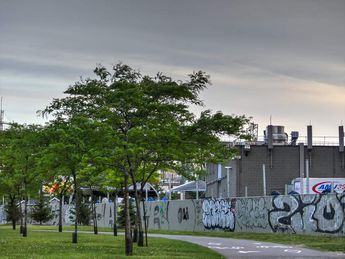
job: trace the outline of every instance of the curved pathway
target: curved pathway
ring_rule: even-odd
[[[345,253],[327,252],[322,252],[293,245],[286,245],[264,242],[227,238],[209,237],[168,235],[150,234],[150,236],[180,240],[191,242],[203,246],[205,246],[218,252],[227,258],[282,258],[286,259],[291,258],[308,258],[306,257],[315,258],[345,258]]]

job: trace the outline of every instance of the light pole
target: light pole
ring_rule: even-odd
[[[230,198],[230,169],[232,169],[232,167],[230,166],[225,166],[225,168],[227,171],[227,197]]]

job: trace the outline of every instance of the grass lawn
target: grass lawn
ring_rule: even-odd
[[[22,237],[19,233],[19,228],[12,230],[10,225],[2,225],[0,228],[0,258],[82,258],[129,258],[124,255],[124,236],[115,237],[111,235],[78,234],[78,244],[71,244],[72,237],[72,233],[44,232],[34,231],[40,229],[58,229],[55,227],[48,227],[28,226],[28,237]],[[132,258],[202,258],[223,258],[222,256],[211,250],[197,245],[185,242],[159,238],[149,238],[149,247],[138,247],[134,244],[134,250]],[[80,228],[84,230],[90,230],[90,228],[86,229]]]
[[[149,233],[165,234],[174,235],[190,235],[199,236],[222,237],[226,237],[240,239],[244,239],[277,243],[284,244],[302,245],[302,246],[310,248],[324,251],[345,252],[345,236],[319,235],[286,234],[280,233],[255,233],[233,232],[215,231],[195,232],[179,231],[157,230],[150,230]],[[78,229],[86,231],[93,231],[93,228],[90,226],[83,226]],[[55,226],[42,226],[41,228],[47,229],[49,230],[58,228]],[[108,228],[100,228],[99,231],[112,232],[112,229]],[[72,227],[67,226],[63,228],[66,230],[72,230]]]
[[[174,235],[189,235],[200,236],[223,237],[252,240],[270,242],[284,244],[301,245],[310,248],[324,251],[343,252],[345,253],[345,236],[319,235],[286,234],[278,233],[244,233],[240,232],[208,231],[203,232],[179,231],[157,230],[150,230],[149,233],[165,234]],[[30,226],[31,230],[39,229],[52,230],[57,230],[57,226]],[[82,231],[93,231],[93,227],[89,226],[81,226],[77,228]],[[112,232],[112,229],[108,228],[99,228],[99,231],[106,232]],[[149,248],[153,248],[152,246],[156,245],[152,242],[156,239],[149,238]],[[73,227],[69,226],[64,226],[63,229],[66,230],[73,230]],[[134,253],[136,256],[137,252],[135,249]],[[173,241],[167,241],[167,243],[171,243]],[[124,245],[120,241],[120,245]],[[68,243],[70,241],[67,237]],[[160,240],[163,242],[167,240]],[[3,229],[0,227],[0,231]],[[1,232],[0,237],[1,239]],[[1,252],[1,246],[0,249]]]

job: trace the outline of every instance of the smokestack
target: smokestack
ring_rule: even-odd
[[[313,126],[309,125],[307,127],[307,141],[308,145],[307,146],[309,151],[313,150],[312,149],[312,127]]]
[[[267,128],[268,144],[268,149],[271,150],[273,149],[273,127],[272,125],[268,125]]]
[[[339,126],[339,152],[344,152],[344,128],[343,126]]]

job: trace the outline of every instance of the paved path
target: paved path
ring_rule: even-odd
[[[315,250],[309,249],[294,245],[286,245],[264,242],[227,238],[214,237],[192,236],[175,235],[155,234],[147,234],[151,237],[165,238],[190,242],[207,247],[218,252],[227,258],[233,258],[231,259],[242,258],[281,258],[285,259],[314,258],[345,258],[345,253],[329,252],[322,252]],[[97,232],[100,234],[114,235],[112,232]],[[93,234],[93,232],[87,231],[77,231],[80,233],[88,233]],[[119,235],[123,235],[125,233],[120,232]],[[46,230],[34,230],[37,231],[44,231]],[[63,231],[66,232],[73,232],[71,231]],[[48,230],[47,231],[51,232],[53,231]]]
[[[339,258],[345,258],[345,254],[343,253],[322,252],[304,248],[298,246],[277,244],[272,243],[228,238],[207,237],[191,236],[159,235],[161,234],[151,234],[149,236],[166,238],[186,241],[205,246],[218,252],[228,258],[282,258],[286,259],[291,258]]]

